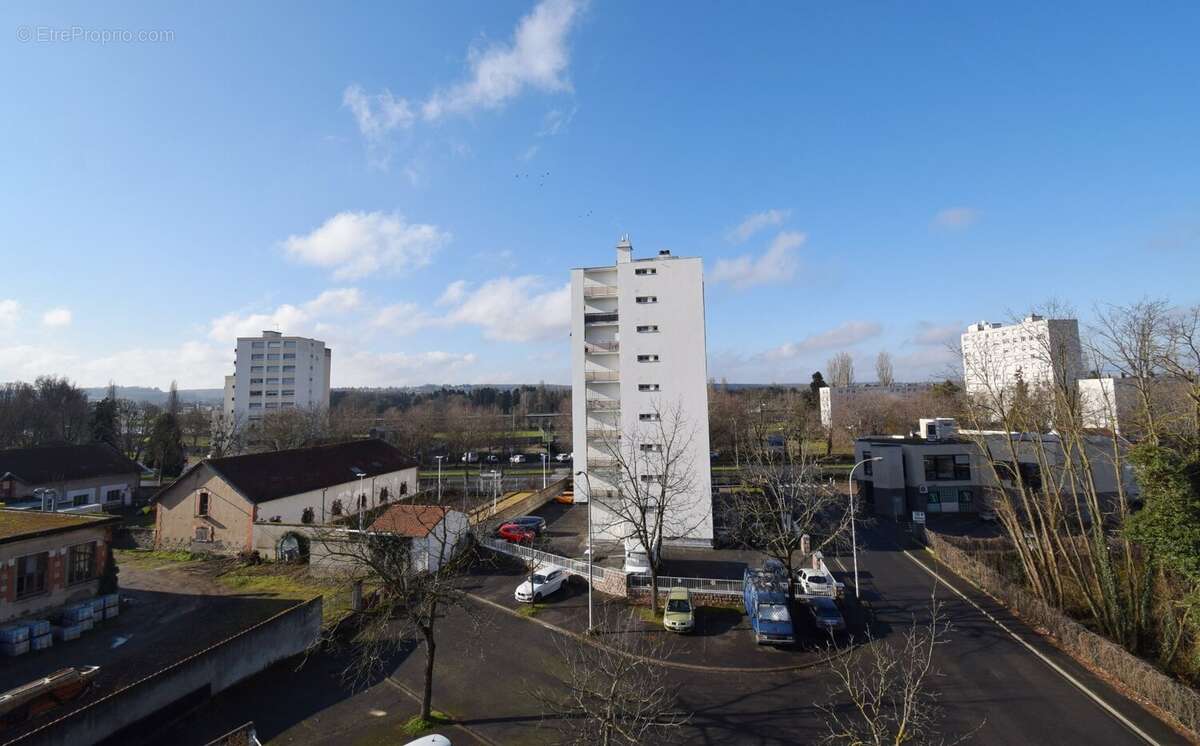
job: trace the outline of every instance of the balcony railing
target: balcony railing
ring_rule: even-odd
[[[615,353],[619,352],[619,341],[594,342],[585,342],[585,352],[589,354],[600,354]]]
[[[605,312],[601,313],[585,313],[584,318],[586,325],[614,324],[618,322],[618,312]]]
[[[603,469],[612,469],[618,465],[617,459],[610,456],[597,456],[593,457],[589,456],[587,460],[588,468]]]
[[[585,382],[615,382],[620,380],[619,371],[610,371],[602,370],[600,371],[585,371]]]
[[[585,297],[592,298],[601,298],[616,297],[618,294],[618,288],[613,286],[597,285],[585,286],[583,292]]]
[[[601,499],[613,499],[618,497],[618,491],[610,489],[598,489],[590,492],[589,496]]]
[[[609,440],[616,440],[620,438],[620,431],[612,428],[590,428],[586,431],[588,439]]]
[[[597,398],[591,398],[587,400],[586,408],[589,410],[604,411],[619,411],[620,407],[620,401],[616,400]]]

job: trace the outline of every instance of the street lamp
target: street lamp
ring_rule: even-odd
[[[547,467],[548,463],[549,455],[548,453],[541,453],[541,457],[543,468],[543,490],[547,489]]]
[[[365,494],[363,491],[363,480],[366,476],[366,472],[356,467],[351,467],[351,471],[359,478],[359,490],[355,498],[356,507],[358,511],[358,529],[361,533],[363,529],[363,511],[365,507]]]
[[[583,476],[587,485],[587,511],[588,533],[587,557],[588,563],[588,624],[587,633],[591,634],[594,628],[593,623],[593,598],[592,594],[594,554],[593,552],[591,503],[592,491],[590,481],[590,476],[583,470],[576,472],[575,476]]]
[[[856,511],[855,494],[853,487],[853,473],[858,467],[870,462],[881,461],[883,457],[874,457],[860,461],[853,466],[848,476],[848,489],[850,505],[850,521],[852,537],[852,549],[855,593],[856,601],[859,597],[859,585],[857,555],[855,523],[855,515]]]
[[[437,495],[438,503],[441,504],[442,496],[442,462],[445,457],[444,455],[437,455],[435,458],[438,464],[437,479]]]

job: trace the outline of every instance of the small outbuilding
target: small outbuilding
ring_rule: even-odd
[[[131,505],[140,483],[141,468],[117,449],[106,443],[90,443],[81,445],[62,445],[0,450],[0,501],[9,507],[29,507],[41,510],[43,501],[51,509],[78,508],[90,505],[112,506]]]
[[[454,556],[461,542],[469,531],[469,521],[464,513],[443,506],[429,505],[397,504],[390,507],[371,524],[369,531],[375,533],[387,533],[408,537],[411,541],[411,556],[414,568],[423,571],[436,571],[444,561]]]

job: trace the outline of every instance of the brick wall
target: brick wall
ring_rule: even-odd
[[[743,600],[740,595],[707,593],[693,591],[691,595],[692,601],[695,606],[702,606],[743,609]],[[629,589],[628,596],[632,601],[641,605],[650,605],[650,593],[648,588],[640,588],[636,589]],[[661,606],[665,601],[670,589],[660,588],[658,594]]]

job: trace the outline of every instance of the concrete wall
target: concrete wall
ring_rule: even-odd
[[[211,696],[259,672],[278,661],[302,653],[318,640],[322,616],[322,599],[318,597],[290,608],[233,636],[91,703],[10,743],[23,745],[69,746],[100,741],[153,716],[158,712],[185,697],[199,693]],[[156,727],[165,727],[168,722],[157,722]]]
[[[98,593],[99,579],[104,570],[107,559],[107,547],[112,535],[111,525],[83,527],[67,533],[59,533],[0,545],[0,623],[23,617],[32,617],[68,604],[92,598]],[[16,558],[48,552],[46,592],[18,600],[16,596]],[[96,541],[94,564],[96,576],[91,580],[68,585],[68,563],[70,546]]]
[[[418,469],[414,467],[362,480],[361,490],[358,479],[324,488],[258,504],[261,520],[269,520],[278,515],[279,522],[300,524],[305,507],[313,508],[315,522],[324,523],[333,518],[332,507],[335,501],[340,501],[343,514],[355,513],[359,498],[365,496],[367,508],[378,506],[386,488],[386,502],[395,502],[402,497],[407,498],[418,490]]]
[[[549,484],[545,489],[536,491],[522,500],[499,508],[494,516],[490,515],[490,503],[472,512],[471,517],[472,524],[484,522],[496,526],[514,517],[532,513],[563,492],[570,483],[568,477]]]

